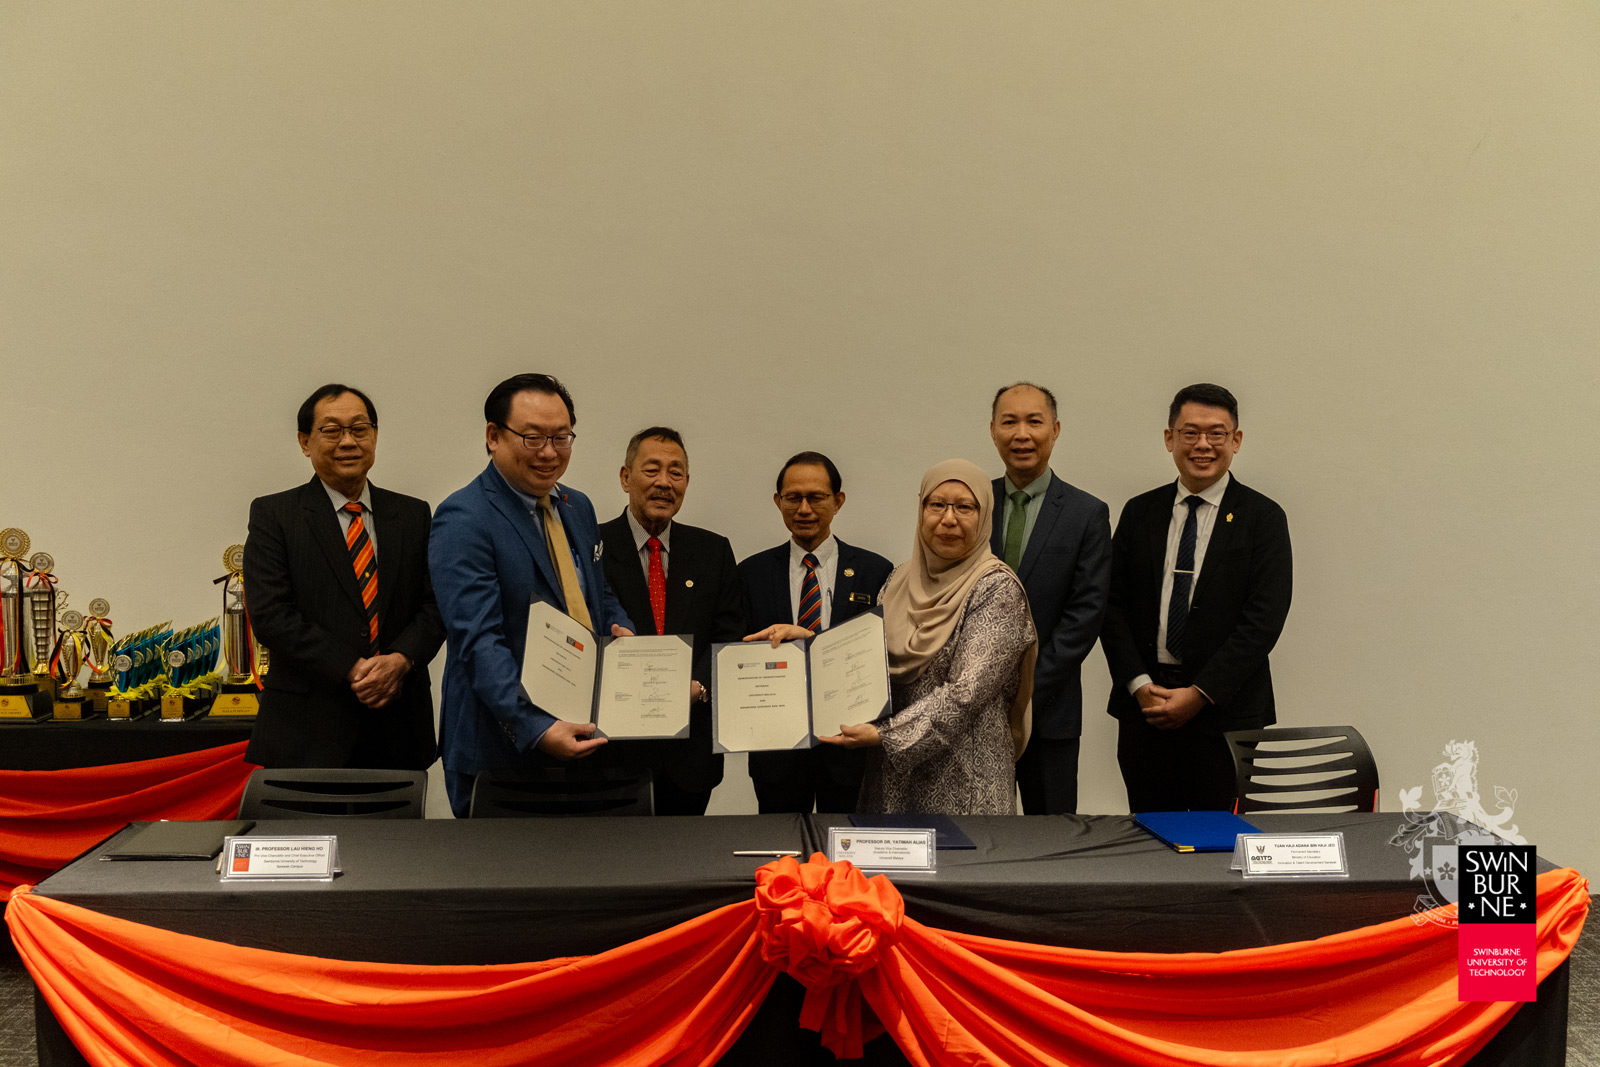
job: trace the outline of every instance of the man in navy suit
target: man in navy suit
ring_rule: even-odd
[[[1007,473],[992,483],[998,518],[993,526],[991,549],[1019,575],[1027,594],[1040,646],[1034,676],[1031,738],[1015,769],[1025,814],[1072,814],[1077,812],[1079,755],[1082,721],[1081,665],[1099,634],[1107,602],[1111,558],[1109,512],[1106,503],[1058,478],[1048,464],[1061,429],[1054,394],[1040,386],[1023,382],[999,389],[992,403],[990,433]]]
[[[712,751],[709,698],[712,644],[738,641],[747,633],[733,551],[726,536],[675,521],[689,485],[689,465],[682,436],[669,427],[655,426],[640,431],[630,440],[618,478],[630,504],[618,517],[599,527],[605,573],[621,604],[641,633],[690,635],[695,641],[689,738],[619,742],[613,755],[625,766],[648,766],[652,774],[657,815],[701,815],[723,774],[723,756]]]
[[[871,609],[894,566],[882,556],[843,542],[831,534],[831,523],[846,501],[839,472],[831,458],[809,450],[791,457],[779,472],[774,501],[792,538],[786,544],[752,555],[739,564],[748,627],[755,632],[777,623],[796,624],[819,632]],[[813,749],[787,752],[756,752],[749,754],[749,767],[761,813],[818,812],[847,813],[855,811],[866,751],[827,745]],[[815,575],[815,594],[808,596],[808,575]]]
[[[1178,469],[1179,479],[1127,501],[1114,537],[1111,598],[1101,640],[1114,681],[1107,710],[1119,721],[1118,757],[1132,811],[1231,809],[1236,792],[1232,761],[1223,734],[1226,730],[1260,728],[1277,721],[1268,657],[1285,624],[1292,591],[1292,558],[1286,514],[1274,501],[1240,483],[1228,470],[1242,443],[1236,398],[1221,386],[1200,383],[1179,391],[1170,405],[1165,443]]]
[[[474,481],[445,500],[434,516],[429,552],[430,571],[449,643],[441,711],[442,756],[452,809],[458,818],[468,813],[474,776],[485,771],[507,776],[535,776],[548,759],[581,759],[607,743],[591,736],[595,726],[558,720],[532,703],[519,684],[530,606],[534,598],[550,603],[602,634],[631,635],[631,621],[605,582],[595,515],[587,496],[558,482],[570,462],[575,420],[572,398],[557,379],[544,374],[521,374],[498,384],[485,401],[486,445],[492,461]]]

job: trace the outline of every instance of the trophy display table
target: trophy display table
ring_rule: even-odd
[[[0,770],[57,770],[135,762],[226,745],[249,739],[254,720],[230,721],[206,718],[187,721],[164,722],[152,717],[130,721],[92,719],[79,722],[0,722]]]
[[[216,941],[289,953],[393,963],[488,965],[597,953],[751,897],[753,870],[769,859],[733,855],[736,850],[816,850],[836,816],[725,816],[704,818],[285,821],[258,824],[255,833],[337,834],[343,873],[332,883],[224,886],[210,861],[101,863],[96,858],[123,835],[112,838],[40,884],[35,892],[115,917]],[[939,852],[937,873],[894,877],[908,916],[938,929],[1037,943],[1130,952],[1214,952],[1305,940],[1410,916],[1424,885],[1411,877],[1409,852],[1391,842],[1401,817],[1381,814],[1251,817],[1266,832],[1343,831],[1351,877],[1335,881],[1247,882],[1229,870],[1229,854],[1176,854],[1124,816],[957,817],[976,849]],[[1564,963],[1540,984],[1538,1001],[1523,1006],[1471,1061],[1475,1064],[1558,1064],[1564,1061],[1569,967]],[[795,1026],[802,987],[782,974],[724,1063],[816,1063],[818,1037]],[[41,1064],[83,1063],[41,998],[37,1015]],[[867,1044],[865,1063],[905,1063],[889,1038]]]

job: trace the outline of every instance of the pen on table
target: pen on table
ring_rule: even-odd
[[[753,851],[736,851],[732,854],[736,856],[769,857],[799,856],[799,850],[755,850]]]

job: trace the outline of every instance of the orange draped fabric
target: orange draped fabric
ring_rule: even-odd
[[[914,1065],[1073,1065],[1077,1067],[1349,1067],[1462,1064],[1505,1024],[1519,1005],[1456,1001],[1455,928],[1410,917],[1309,942],[1214,954],[1122,953],[1056,948],[941,932],[904,917],[901,896],[889,881],[817,855],[804,865],[789,857],[757,870],[756,897],[599,955],[493,967],[417,966],[336,961],[232,946],[133,924],[19,890],[6,916],[19,953],[69,1036],[95,1067],[290,1067],[472,1063],[474,1067],[710,1064],[733,1044],[782,969],[808,988],[801,1018],[838,1054],[859,1055],[862,1042],[887,1029]],[[1567,957],[1588,913],[1587,881],[1562,869],[1539,877],[1537,973],[1541,980]]]
[[[0,903],[19,885],[35,883],[130,822],[160,820],[214,820],[234,817],[247,779],[254,766],[243,761],[247,741],[234,744],[156,759],[103,766],[45,771],[0,771]]]

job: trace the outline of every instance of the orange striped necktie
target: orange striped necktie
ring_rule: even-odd
[[[346,536],[346,543],[349,550],[358,588],[361,594],[367,616],[370,639],[369,656],[378,652],[379,621],[376,607],[377,585],[377,575],[374,547],[367,533],[363,519],[363,505],[357,501],[344,504],[344,510],[351,513],[352,517]]]

